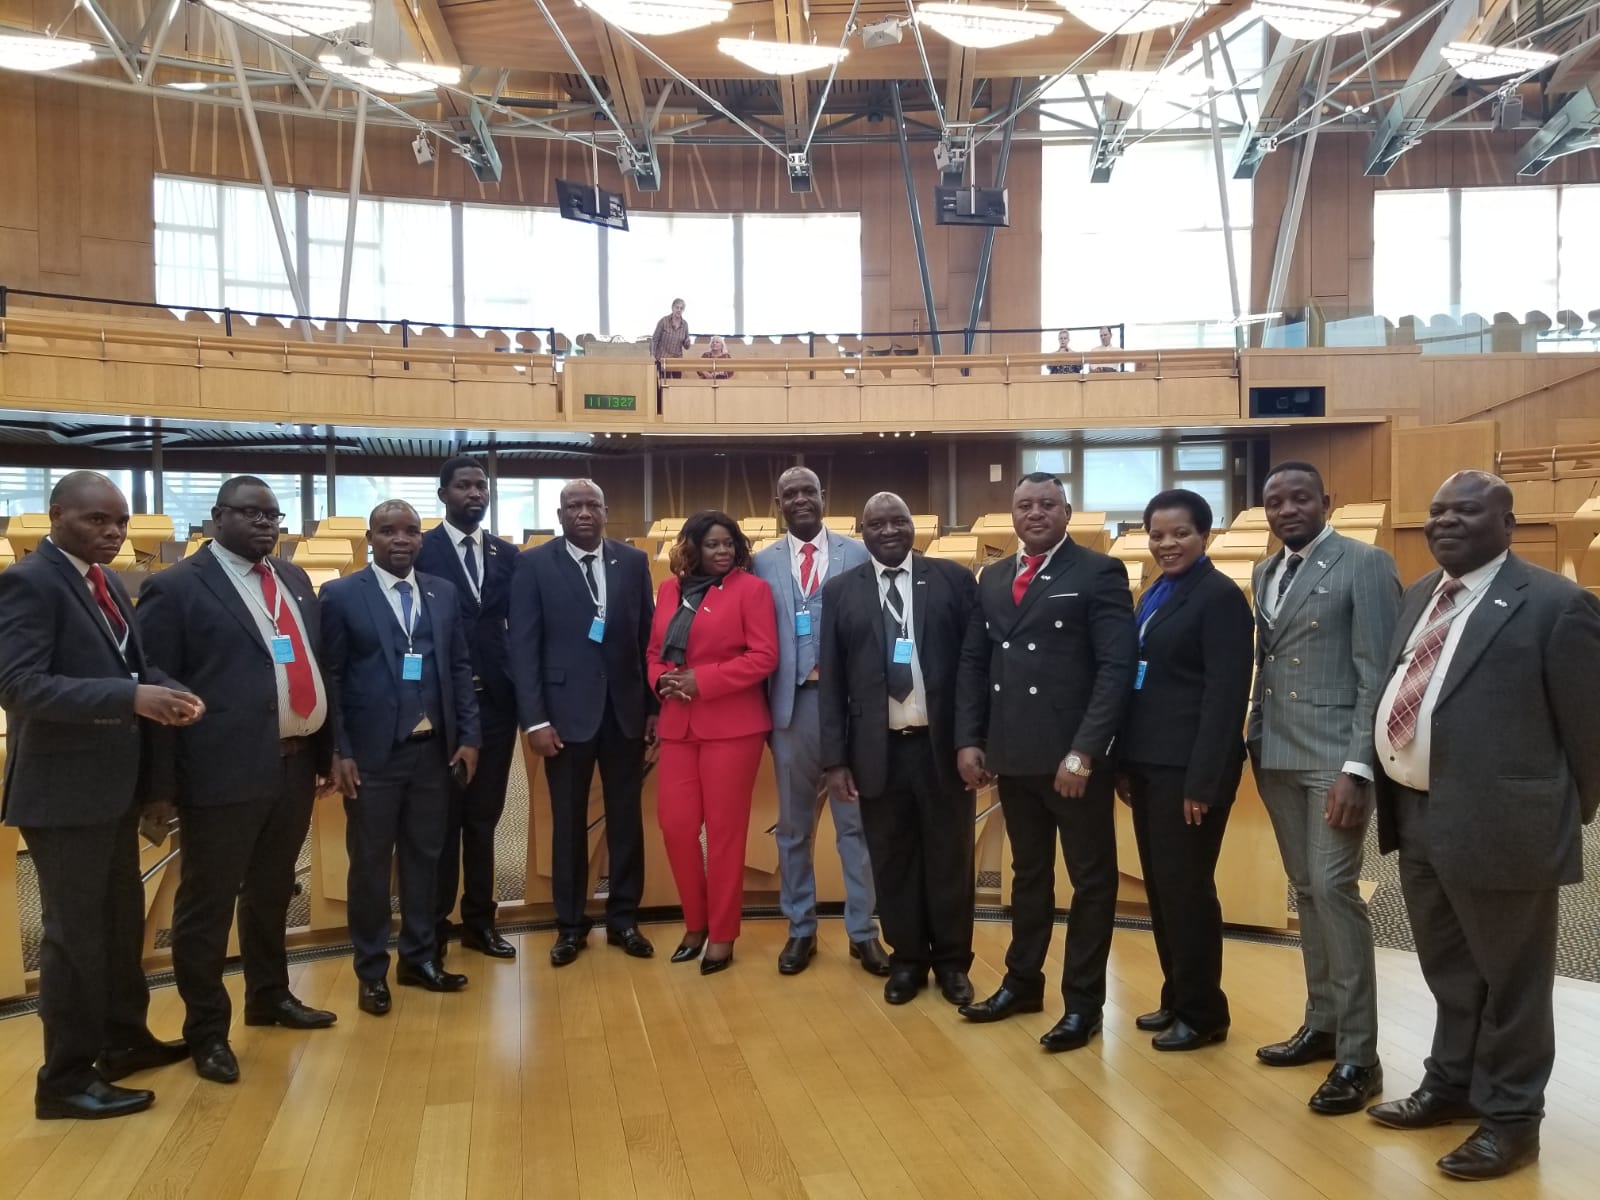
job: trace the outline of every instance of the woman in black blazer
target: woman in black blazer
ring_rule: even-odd
[[[1246,597],[1236,583],[1218,572],[1204,553],[1213,515],[1206,500],[1192,491],[1172,490],[1155,495],[1143,514],[1149,549],[1162,575],[1142,593],[1137,611],[1141,648],[1132,701],[1116,744],[1121,795],[1130,803],[1164,981],[1158,1010],[1138,1017],[1138,1028],[1158,1032],[1152,1043],[1157,1050],[1182,1051],[1225,1040],[1231,1019],[1222,986],[1221,916],[1214,875],[1230,807],[1241,776],[1245,754],[1243,732],[1253,666],[1253,620]]]

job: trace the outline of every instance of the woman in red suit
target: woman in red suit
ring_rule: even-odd
[[[777,665],[777,641],[771,589],[748,571],[751,545],[734,520],[721,512],[704,511],[689,517],[671,554],[672,576],[660,588],[648,654],[648,674],[663,703],[659,721],[658,811],[666,849],[683,910],[687,933],[670,961],[687,962],[705,952],[699,971],[710,975],[730,965],[741,918],[745,850],[753,787],[770,721],[764,682]],[[703,860],[699,839],[704,826],[707,850]]]

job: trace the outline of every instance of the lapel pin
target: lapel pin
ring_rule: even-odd
[[[1502,598],[1494,598],[1494,604],[1503,608],[1508,607],[1507,602]]]
[[[1327,564],[1321,560],[1317,560],[1316,564],[1319,569],[1327,570]]]
[[[1042,575],[1041,578],[1043,581],[1048,582],[1053,578],[1049,575]]]

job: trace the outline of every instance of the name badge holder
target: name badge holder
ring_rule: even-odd
[[[812,616],[808,609],[803,609],[794,613],[796,637],[809,637],[812,632]]]
[[[912,660],[913,642],[909,637],[902,636],[895,640],[893,652],[893,661],[897,664],[910,664]]]
[[[592,618],[587,636],[588,640],[596,644],[603,643],[605,634],[605,607],[601,599],[598,584],[591,586],[588,574],[584,572],[584,584],[588,591],[595,606],[595,614]]]
[[[245,589],[246,594],[266,616],[273,630],[273,634],[269,640],[269,648],[274,663],[278,665],[293,664],[296,660],[292,638],[281,632],[282,592],[283,584],[274,573],[272,577],[275,582],[273,607],[269,612],[264,604],[249,588]]]
[[[414,635],[420,607],[420,593],[410,613],[410,623],[403,628],[407,639],[407,650],[402,657],[402,681],[419,682],[423,677],[423,656],[414,651]]]
[[[914,644],[902,605],[903,600],[901,605],[893,605],[889,606],[900,626],[900,635],[895,639],[892,655],[892,661],[899,666],[912,663]],[[888,594],[892,594],[899,599],[896,583],[889,582],[889,591],[885,597],[887,602]]]

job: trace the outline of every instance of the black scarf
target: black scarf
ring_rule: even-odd
[[[677,666],[685,666],[687,645],[693,620],[708,590],[714,586],[720,586],[725,576],[694,574],[680,578],[680,603],[671,618],[664,636],[662,660]]]

